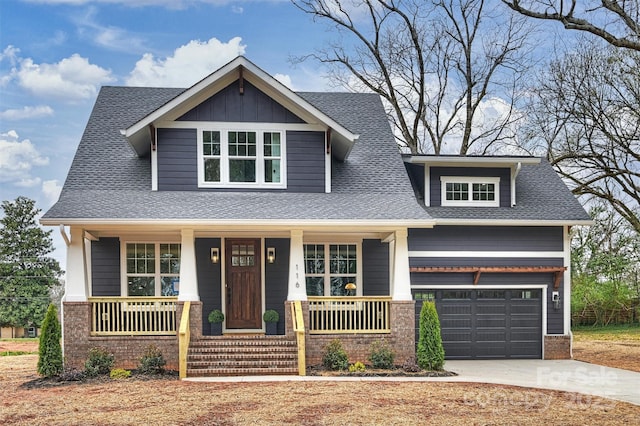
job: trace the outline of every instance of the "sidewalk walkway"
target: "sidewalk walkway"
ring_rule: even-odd
[[[227,377],[187,378],[186,381],[223,382],[271,382],[294,381],[411,381],[472,382],[511,385],[532,388],[548,389],[593,395],[640,405],[640,373],[570,360],[472,360],[468,361],[446,361],[445,370],[455,372],[459,376],[433,378],[429,377],[336,377],[314,376],[241,376]]]

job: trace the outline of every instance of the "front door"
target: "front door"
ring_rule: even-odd
[[[260,239],[226,239],[226,329],[262,329],[261,308],[262,304],[261,289]]]

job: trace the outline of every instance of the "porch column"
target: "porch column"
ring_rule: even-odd
[[[85,252],[84,229],[76,227],[70,227],[70,237],[67,243],[66,280],[64,301],[69,302],[86,302],[88,296],[86,260],[85,259]]]
[[[303,248],[303,230],[292,230],[290,240],[290,253],[289,272],[288,291],[287,300],[292,301],[298,300],[303,301],[307,300],[305,276],[304,251]]]
[[[410,285],[409,258],[408,247],[408,233],[407,229],[400,229],[395,231],[394,236],[394,241],[391,246],[393,249],[394,254],[393,265],[392,299],[395,301],[406,300],[412,300]]]
[[[197,279],[195,250],[194,229],[183,229],[181,232],[181,252],[180,273],[179,277],[180,281],[180,285],[178,299],[180,301],[199,301],[198,284]]]

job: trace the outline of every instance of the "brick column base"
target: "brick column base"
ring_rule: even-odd
[[[571,359],[571,346],[572,344],[570,335],[544,335],[544,359],[548,360],[559,359]]]

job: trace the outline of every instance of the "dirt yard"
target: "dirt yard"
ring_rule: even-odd
[[[640,417],[640,406],[578,394],[503,386],[461,383],[359,382],[236,383],[230,384],[185,382],[177,380],[104,379],[94,383],[77,383],[48,387],[30,388],[24,384],[37,378],[36,372],[37,355],[0,356],[0,425],[137,425],[141,424],[168,425],[259,425],[285,424],[316,425],[371,425],[375,424],[406,425],[412,424],[485,425],[595,424],[634,425]]]
[[[595,364],[624,369],[640,372],[640,327],[614,332],[608,332],[585,330],[574,331],[574,336],[573,355],[574,359]]]

